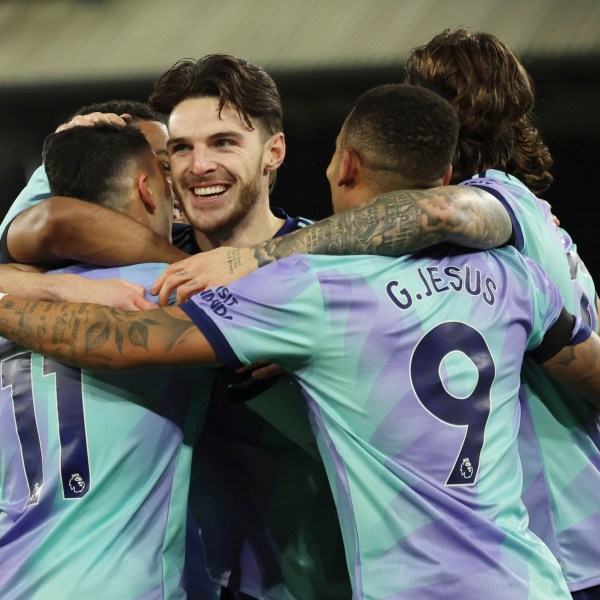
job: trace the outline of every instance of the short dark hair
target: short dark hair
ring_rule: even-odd
[[[133,162],[152,155],[152,151],[146,138],[133,124],[120,128],[104,125],[98,125],[93,127],[76,127],[57,133],[52,133],[45,139],[43,149],[43,159],[52,194],[59,196],[68,196],[104,205],[115,210],[124,211],[127,207],[127,191],[131,183],[126,176]]]
[[[434,37],[426,44],[412,49],[406,67],[406,82],[427,87],[440,94],[451,103],[457,112],[461,128],[457,152],[453,164],[455,181],[464,180],[489,167],[503,170],[519,178],[536,194],[543,193],[553,180],[550,170],[553,161],[549,151],[532,122],[532,112],[535,102],[533,83],[529,75],[513,51],[496,37],[487,33],[472,32],[464,27],[453,30],[446,29]]]
[[[133,122],[140,121],[154,121],[166,124],[168,116],[153,109],[149,104],[133,100],[117,99],[82,106],[71,118],[80,115],[90,114],[94,112],[122,114],[126,113],[131,115]]]
[[[415,188],[431,187],[432,182],[442,177],[450,166],[458,135],[458,120],[452,107],[438,95],[423,88],[399,84],[389,84],[376,87],[359,97],[343,128],[340,142],[344,146],[353,148],[359,155],[368,172],[374,176],[369,179],[376,189],[384,191],[400,178]]]
[[[279,93],[273,78],[260,67],[243,59],[223,54],[210,54],[198,60],[186,59],[177,62],[157,80],[149,100],[150,105],[157,111],[168,114],[181,102],[189,98],[208,97],[219,97],[219,112],[227,104],[231,105],[250,129],[254,128],[253,123],[258,122],[269,136],[283,130],[283,113]]]

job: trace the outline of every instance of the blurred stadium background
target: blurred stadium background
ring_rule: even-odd
[[[317,219],[330,214],[329,192],[324,173],[334,146],[335,135],[358,94],[375,85],[401,79],[408,50],[446,27],[466,26],[495,34],[516,50],[532,75],[537,88],[537,122],[555,158],[555,182],[546,195],[563,225],[579,243],[580,252],[593,274],[600,277],[600,267],[594,245],[598,195],[595,175],[600,147],[600,0],[246,0],[10,0],[0,0],[0,217],[5,211],[40,161],[42,139],[83,104],[114,98],[146,100],[156,78],[180,58],[197,58],[207,53],[223,52],[246,58],[270,71],[280,87],[284,109],[288,152],[272,201],[290,212]]]

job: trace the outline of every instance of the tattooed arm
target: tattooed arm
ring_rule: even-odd
[[[376,254],[390,256],[399,256],[428,247],[441,242],[450,242],[469,247],[487,249],[507,243],[512,233],[512,225],[508,214],[500,202],[483,190],[467,186],[446,186],[424,190],[410,190],[389,192],[359,206],[328,218],[307,228],[279,238],[274,238],[253,246],[257,264],[261,266],[295,253],[320,254]]]
[[[571,385],[590,402],[600,409],[600,339],[595,332],[587,340],[579,344],[571,346],[566,346],[554,356],[540,365],[553,377]]]
[[[151,367],[186,367],[219,364],[215,353],[205,338],[183,311],[176,307],[137,312],[130,312],[95,304],[52,302],[25,299],[7,295],[0,300],[0,335],[35,351],[77,367],[104,370],[129,370]]]
[[[372,254],[399,256],[443,242],[450,242],[469,247],[486,249],[502,245],[510,239],[512,228],[510,217],[500,202],[489,193],[471,186],[447,186],[423,190],[406,190],[385,193],[370,201],[287,235],[265,241],[248,248],[221,248],[186,259],[170,266],[157,281],[151,291],[159,294],[159,304],[164,305],[173,290],[177,287],[177,299],[181,302],[196,292],[214,285],[225,285],[271,262],[296,253],[319,254]]]

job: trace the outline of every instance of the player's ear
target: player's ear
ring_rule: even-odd
[[[347,186],[351,187],[355,186],[359,178],[362,168],[358,154],[351,148],[345,148],[343,151],[342,161],[337,183],[338,186]]]
[[[268,141],[266,142],[264,152],[264,173],[266,174],[277,170],[281,165],[285,157],[286,148],[284,135],[282,132],[278,132],[270,137]]]
[[[150,186],[149,175],[145,172],[140,172],[136,178],[136,187],[139,197],[145,208],[149,213],[153,214],[156,209],[156,204],[154,200]]]
[[[451,165],[449,165],[448,169],[444,175],[442,179],[442,185],[447,186],[445,185],[449,185],[452,175],[453,170]]]

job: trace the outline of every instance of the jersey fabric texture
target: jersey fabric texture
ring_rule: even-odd
[[[190,506],[200,530],[208,571],[212,578],[228,589],[266,600],[343,600],[352,597],[338,519],[326,473],[316,447],[316,442],[309,424],[307,409],[296,384],[285,374],[266,390],[252,396],[246,404],[232,404],[228,398],[226,382],[217,377],[206,419],[194,455],[190,493]],[[175,226],[173,240],[179,247],[190,253],[199,252],[191,226]],[[289,217],[282,209],[273,208],[274,215],[285,220],[276,237],[312,223],[306,219]]]
[[[561,297],[540,268],[511,248],[489,252],[468,252],[442,246],[416,256],[405,258],[297,256],[284,259],[224,288],[206,290],[182,305],[216,350],[221,360],[232,368],[264,358],[291,370],[302,387],[337,505],[355,598],[409,600],[482,600],[571,598],[556,560],[547,547],[527,528],[527,514],[521,501],[522,479],[518,449],[520,367],[524,352],[537,346],[562,309]],[[229,303],[215,302],[215,294],[232,298]]]
[[[193,444],[204,417],[213,376],[209,370],[148,371],[138,374],[118,374],[94,372],[73,368],[3,340],[0,349],[0,584],[2,600],[69,598],[172,600],[185,597],[183,575],[188,488]],[[149,287],[166,265],[150,264],[101,269],[79,264],[54,272],[75,273],[96,279],[118,277]]]
[[[552,379],[533,361],[525,359],[523,369],[524,384],[522,392],[523,412],[519,441],[524,473],[524,501],[530,514],[530,528],[546,542],[558,559],[571,590],[576,591],[600,584],[600,478],[600,422],[596,411],[581,397]],[[577,248],[566,231],[554,225],[549,204],[535,197],[518,179],[494,170],[489,170],[464,183],[481,188],[493,194],[504,204],[512,218],[517,248],[542,266],[558,288],[568,311],[581,317],[594,331],[598,330],[596,295],[593,280],[577,252]]]

